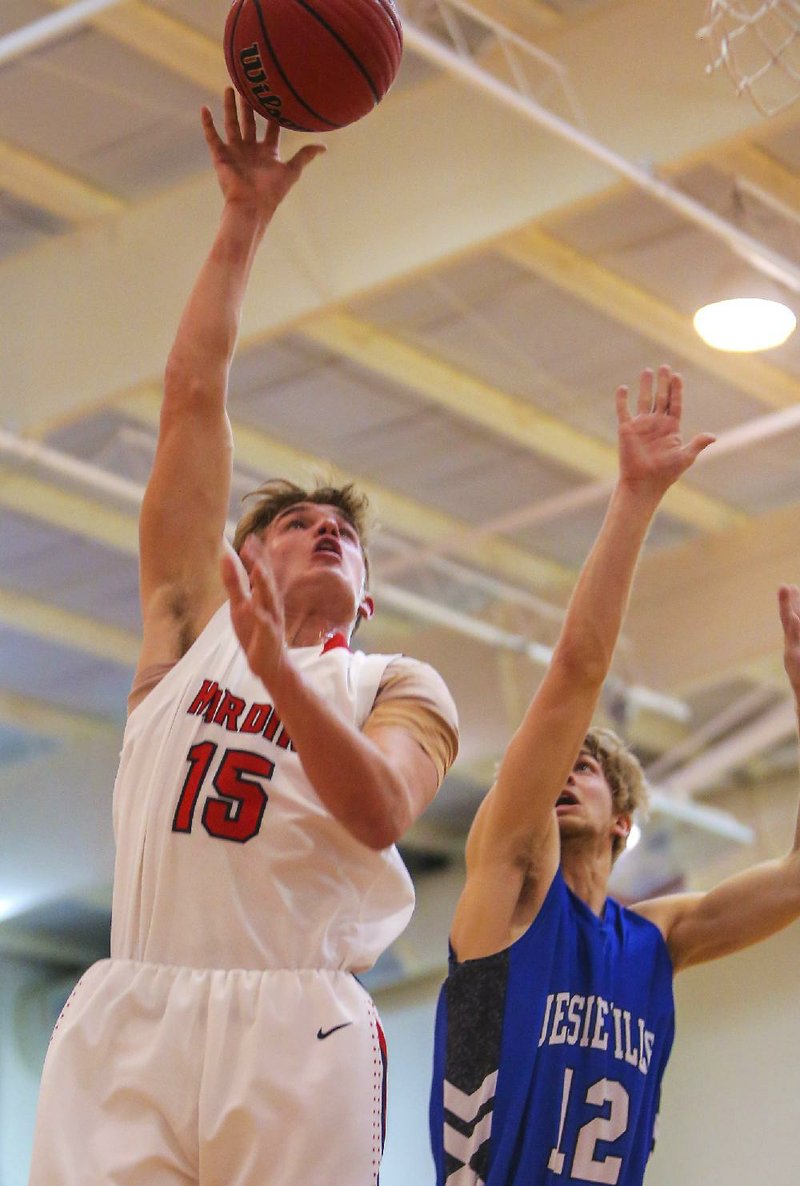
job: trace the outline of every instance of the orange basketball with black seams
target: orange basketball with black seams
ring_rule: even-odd
[[[399,69],[403,45],[401,21],[391,0],[234,0],[226,21],[224,44],[227,67],[236,89],[259,114],[289,129],[319,133],[347,126],[369,113],[388,91]]]

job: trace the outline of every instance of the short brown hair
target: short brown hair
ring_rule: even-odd
[[[649,798],[645,775],[640,762],[613,730],[602,728],[592,728],[585,737],[582,749],[598,762],[611,792],[614,811],[632,814],[637,811],[646,814]],[[615,836],[611,855],[615,859],[625,848],[627,838]]]
[[[302,503],[313,503],[333,506],[340,510],[357,531],[364,559],[367,581],[369,577],[369,560],[366,541],[371,521],[368,497],[359,491],[350,483],[340,486],[318,484],[308,490],[286,479],[270,479],[244,497],[255,500],[237,524],[233,542],[234,550],[239,553],[247,537],[252,534],[261,534],[280,513],[294,505]]]

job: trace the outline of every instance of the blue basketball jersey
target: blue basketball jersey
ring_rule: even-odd
[[[437,1013],[430,1120],[437,1186],[563,1186],[573,1183],[608,1183],[614,1186],[640,1186],[654,1141],[661,1081],[674,1037],[673,968],[663,936],[653,924],[608,898],[601,918],[570,890],[558,871],[535,922],[510,948],[490,957],[458,963],[454,958],[440,995]]]

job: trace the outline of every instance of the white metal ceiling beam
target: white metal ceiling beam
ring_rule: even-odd
[[[647,766],[646,773],[649,781],[657,782],[671,776],[671,771],[682,763],[686,763],[713,742],[762,712],[775,701],[775,688],[769,684],[762,684],[750,689],[746,694],[730,703],[699,727],[688,734],[673,746],[662,752],[658,758]]]
[[[668,792],[656,786],[650,788],[650,806],[652,811],[694,826],[711,833],[742,844],[753,844],[756,834],[752,828],[740,822],[730,813],[703,803],[697,803],[689,799],[675,798]]]
[[[660,788],[672,798],[687,799],[714,786],[722,778],[773,746],[797,734],[797,713],[793,699],[787,699],[763,712],[755,721],[737,729],[733,735],[713,745],[691,761],[661,781]]]
[[[537,126],[557,137],[630,183],[641,191],[724,243],[739,257],[765,275],[795,292],[800,292],[800,268],[793,260],[774,251],[740,228],[639,165],[634,163],[602,142],[545,107],[522,88],[508,83],[494,74],[461,47],[457,49],[441,32],[432,33],[407,18],[404,24],[404,45],[467,85],[487,95]],[[446,8],[448,0],[439,0]]]
[[[102,12],[120,4],[123,0],[64,0],[62,5],[63,11],[45,16],[6,34],[0,40],[0,64],[7,64],[33,51],[61,38],[66,34],[86,23]]]

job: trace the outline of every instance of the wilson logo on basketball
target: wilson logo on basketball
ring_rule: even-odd
[[[257,42],[240,51],[239,58],[250,93],[254,101],[271,118],[280,121],[281,109],[281,98],[274,93],[268,84],[266,72],[263,66]]]

